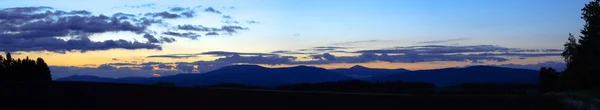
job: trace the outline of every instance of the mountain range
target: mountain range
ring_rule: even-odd
[[[135,77],[121,78],[105,78],[93,76],[84,76],[78,75],[57,79],[54,81],[77,81],[100,82],[125,83],[146,84],[153,84],[159,82],[172,82],[179,86],[206,86],[220,84],[241,84],[245,85],[270,87],[284,85],[303,83],[308,83],[329,82],[355,79],[375,82],[388,81],[423,82],[431,83],[439,87],[450,86],[466,83],[482,83],[505,84],[538,84],[538,71],[533,70],[509,68],[489,66],[474,66],[462,68],[450,68],[412,71],[404,69],[379,69],[363,67],[358,65],[347,69],[333,69],[329,70],[322,68],[307,66],[301,66],[282,68],[267,68],[255,65],[235,65],[226,67],[206,73],[192,74],[180,74],[169,76],[146,78]]]

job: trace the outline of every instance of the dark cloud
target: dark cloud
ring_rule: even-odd
[[[73,10],[75,11],[70,11],[69,14],[80,15],[91,15],[91,12],[84,10]]]
[[[98,68],[98,69],[109,70],[115,69],[117,68],[110,65],[102,64],[104,65],[100,65]]]
[[[160,69],[171,69],[175,67],[168,65],[161,63],[156,66]]]
[[[117,61],[119,59],[116,58],[112,58],[112,60]]]
[[[413,63],[420,62],[443,61],[456,61],[460,62],[471,61],[495,61],[502,62],[507,61],[510,59],[500,57],[488,56],[480,56],[458,55],[422,55],[414,54],[400,55],[396,55],[380,54],[380,55],[372,53],[362,53],[361,55],[355,56],[336,56],[329,54],[330,55],[325,54],[319,55],[311,55],[310,57],[318,61],[310,61],[290,62],[293,64],[323,64],[346,63],[365,63],[378,61],[391,62]]]
[[[219,58],[214,61],[222,62],[237,63],[242,63],[261,64],[269,64],[273,65],[280,64],[287,64],[295,60],[296,58],[297,57],[289,56],[264,56],[260,55],[256,56],[241,56],[238,54],[232,54],[234,55],[227,56],[224,58]]]
[[[325,54],[317,55],[310,55],[310,57],[316,60],[320,60],[335,61],[336,59],[337,58],[333,55],[329,53],[323,53]]]
[[[114,18],[118,18],[119,20],[123,20],[133,18],[137,17],[136,16],[132,14],[122,13],[116,13],[111,16]],[[150,25],[150,23],[146,24],[149,25]]]
[[[120,40],[109,40],[98,42],[92,41],[87,37],[83,37],[79,39],[64,40],[56,38],[46,38],[24,39],[3,39],[3,41],[0,41],[0,51],[40,51],[45,50],[53,52],[63,53],[69,51],[79,50],[82,52],[98,50],[106,50],[118,48],[131,50],[136,49],[153,49],[160,50],[163,48],[158,45],[153,44],[149,43],[143,43],[135,41],[131,42],[132,41]]]
[[[160,43],[160,41],[152,35],[148,34],[145,34],[143,37],[147,39],[149,43]]]
[[[223,31],[229,33],[237,33],[239,29],[240,30],[245,30],[249,29],[244,27],[238,26],[222,26],[219,31]]]
[[[196,16],[196,8],[180,7],[175,7],[171,8],[167,11],[160,11],[153,13],[146,13],[143,15],[130,14],[121,12],[110,15],[95,15],[91,12],[86,10],[82,10],[64,11],[42,6],[43,7],[20,7],[0,9],[0,39],[0,51],[47,51],[63,53],[69,51],[90,51],[116,49],[161,49],[160,43],[170,43],[175,42],[175,38],[165,37],[156,38],[153,34],[160,33],[172,36],[196,39],[202,35],[209,35],[211,36],[235,33],[241,30],[246,30],[249,28],[238,26],[233,26],[209,27],[208,30],[201,33],[189,32],[180,33],[171,31],[165,32],[157,32],[148,28],[153,25],[158,24],[163,27],[173,27],[163,20],[168,19],[191,18]],[[93,41],[88,38],[91,35],[109,32],[130,32],[142,36],[149,41],[145,43],[134,41],[128,41],[119,39],[113,40],[97,41]],[[152,7],[156,4],[145,4],[133,6],[125,6],[134,8],[145,7]],[[215,13],[220,12],[210,7],[206,11]],[[200,26],[202,25],[181,24],[185,26]]]
[[[182,11],[181,15],[187,17],[187,18],[191,18],[195,16],[195,11],[191,10],[183,12]]]
[[[294,51],[282,50],[277,50],[279,51],[274,51],[270,53],[277,54],[317,54],[315,53],[307,53]]]
[[[189,38],[195,40],[199,37],[200,37],[202,36],[195,33],[189,32],[185,33],[181,33],[169,31],[165,32],[162,33],[165,35],[175,36],[178,37]]]
[[[232,17],[228,15],[223,15],[222,18],[227,19],[232,19]]]
[[[55,52],[62,52],[76,50],[81,50],[82,52],[94,50],[106,50],[115,48],[132,49],[160,49],[159,45],[121,40],[92,41],[87,37],[92,34],[110,32],[120,32],[118,31],[132,32],[138,34],[144,33],[147,25],[136,25],[142,23],[134,21],[123,20],[118,17],[131,16],[123,13],[118,13],[110,17],[103,15],[90,15],[91,12],[80,10],[68,12],[57,10],[47,10],[53,8],[47,7],[21,7],[19,8],[8,8],[0,10],[0,36],[3,40],[0,43],[0,51],[40,51],[45,50]],[[71,36],[72,38],[66,41],[57,37]],[[39,11],[46,10],[43,12]]]
[[[148,13],[143,14],[146,16],[156,17],[160,17],[166,19],[174,19],[182,17],[181,15],[167,12],[168,11],[162,11],[164,12]]]
[[[170,11],[174,12],[178,12],[186,10],[189,10],[189,8],[181,7],[172,7],[171,6]]]
[[[194,68],[194,66],[193,65],[183,64],[177,64],[176,69],[184,72],[189,72],[187,73],[193,72]]]
[[[397,53],[416,52],[424,54],[444,54],[457,53],[478,52],[555,52],[559,49],[527,49],[509,48],[490,45],[486,45],[464,46],[454,46],[434,45],[427,45],[423,46],[416,46],[400,47],[396,47],[392,49],[367,50],[363,50],[355,52],[356,53]]]
[[[220,28],[209,27],[205,27],[201,25],[178,25],[176,28],[180,30],[193,31],[209,32],[210,31],[218,31],[219,29]]]
[[[221,14],[221,12],[211,7],[206,8],[204,11],[206,12],[210,12],[214,13]]]
[[[471,40],[471,38],[457,38],[455,39],[451,39],[441,40],[427,41],[419,42],[416,44],[437,44],[444,43],[453,42],[460,41]]]
[[[204,35],[206,36],[213,36],[220,35],[218,33],[214,32],[209,32]]]
[[[177,41],[173,38],[167,37],[161,37],[161,40],[160,41],[164,43],[171,43]]]
[[[51,7],[43,6],[40,6],[36,7],[21,7],[7,8],[3,9],[3,11],[7,11],[19,13],[31,13],[43,10],[54,9]]]
[[[235,33],[236,33],[240,30],[245,30],[249,29],[244,27],[238,26],[223,26],[219,28],[211,27],[207,27],[200,25],[178,25],[176,28],[180,30],[191,31],[204,32],[211,33],[215,33],[219,32],[228,34]]]
[[[322,52],[345,52],[340,49],[349,49],[349,47],[345,47],[331,46],[318,46],[320,47],[315,47],[308,49],[300,49],[297,51],[307,51]]]

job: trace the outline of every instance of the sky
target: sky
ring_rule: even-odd
[[[267,67],[284,67],[306,65],[328,68],[346,68],[357,65],[375,68],[404,68],[412,70],[431,69],[477,65],[488,65],[530,69],[534,69],[544,66],[564,68],[564,63],[560,54],[569,33],[578,34],[584,23],[580,18],[581,8],[590,0],[390,0],[217,0],[112,0],[92,1],[70,0],[0,0],[0,52],[12,52],[15,57],[43,57],[51,67],[54,79],[74,75],[92,75],[106,77],[150,77],[171,75],[181,73],[201,73],[236,64],[255,64]]]

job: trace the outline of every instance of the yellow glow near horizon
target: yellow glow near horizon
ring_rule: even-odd
[[[169,51],[145,50],[134,50],[112,49],[113,50],[101,51],[91,51],[83,53],[77,52],[68,52],[65,54],[46,52],[23,52],[17,55],[13,55],[14,58],[24,58],[28,56],[32,58],[42,57],[50,66],[65,66],[88,67],[97,67],[98,65],[110,63],[121,63],[127,61],[138,61],[137,63],[145,62],[162,62],[166,63],[181,62],[208,61],[212,61],[220,57],[208,56],[209,55],[192,58],[182,59],[160,58],[146,58],[147,56],[154,55],[186,53],[185,49],[182,50],[176,49]],[[433,62],[420,62],[416,63],[384,62],[354,63],[315,64],[307,64],[307,66],[314,66],[328,69],[339,68],[348,68],[356,65],[360,65],[371,68],[378,68],[393,69],[402,68],[412,70],[434,69],[441,68],[455,67],[473,65],[490,65],[513,64],[533,64],[550,61],[562,61],[562,57],[558,56],[551,56],[549,57],[535,57],[523,59],[519,59],[518,57],[505,57],[511,60],[505,62],[487,61],[483,61],[483,63],[479,64],[468,62],[456,62],[458,61],[446,62],[439,61]],[[281,64],[279,65],[272,65],[258,64],[261,66],[272,68],[298,66],[300,65]],[[304,61],[309,59],[303,59],[299,55],[297,61]],[[97,65],[95,66],[85,66],[90,64]],[[120,60],[116,61],[111,59],[116,58]],[[352,54],[343,54],[347,56]]]

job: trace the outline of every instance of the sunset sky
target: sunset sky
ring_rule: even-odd
[[[92,75],[106,77],[146,77],[172,75],[179,73],[200,73],[235,64],[256,64],[268,67],[285,67],[301,65],[309,65],[327,68],[346,68],[358,65],[375,68],[404,68],[414,70],[469,66],[470,65],[490,65],[519,68],[533,69],[545,66],[564,68],[564,64],[560,55],[563,45],[570,32],[577,36],[584,23],[580,18],[581,9],[588,0],[393,0],[175,0],[96,0],[92,1],[74,0],[1,0],[0,4],[0,51],[13,53],[14,57],[43,57],[51,67],[54,79],[74,75]]]

